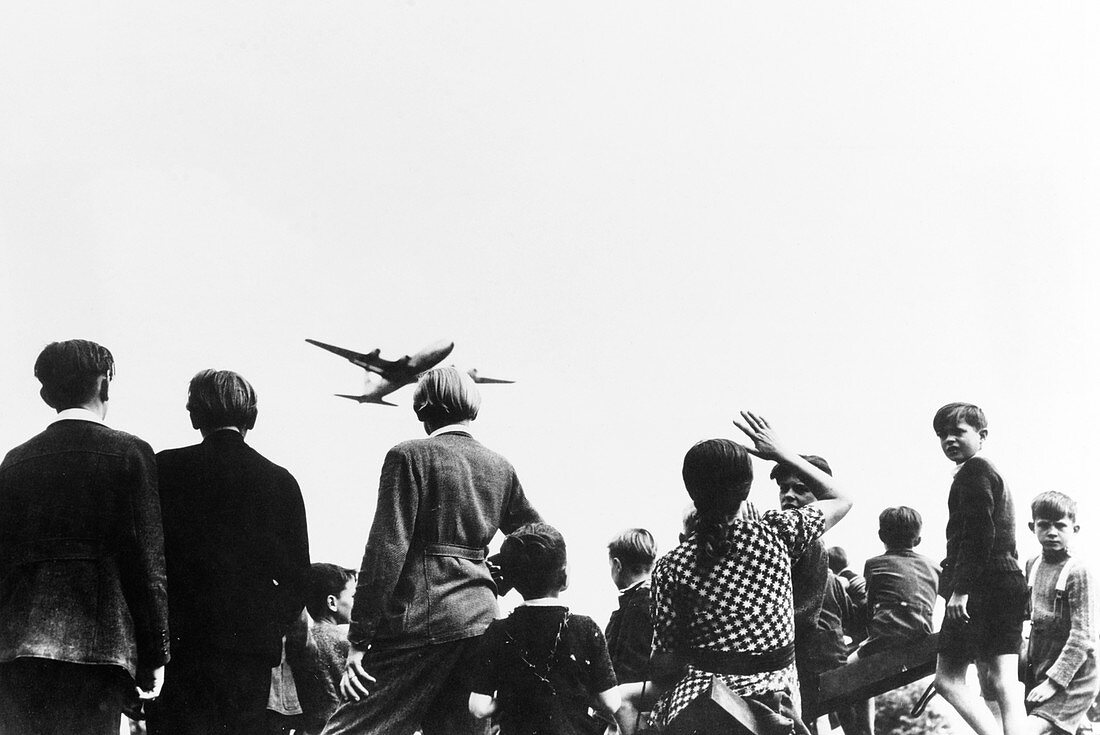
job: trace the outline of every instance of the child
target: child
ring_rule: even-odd
[[[298,663],[293,670],[303,711],[303,732],[309,735],[320,732],[341,701],[339,685],[349,650],[348,630],[358,574],[354,570],[327,563],[315,563],[311,565],[306,608],[313,622],[309,630],[305,651],[294,657],[292,664]]]
[[[492,621],[481,640],[472,677],[469,711],[480,719],[499,712],[501,735],[578,735],[593,730],[588,711],[591,705],[610,719],[619,708],[620,700],[603,633],[589,617],[571,614],[556,598],[567,586],[565,541],[557,530],[543,522],[523,526],[505,538],[499,559],[503,574],[525,600],[507,619]]]
[[[1070,556],[1069,544],[1079,529],[1076,520],[1076,502],[1060,492],[1043,492],[1031,502],[1032,520],[1029,525],[1042,547],[1042,555],[1028,562],[1028,578],[1031,591],[1031,634],[1027,648],[1025,680],[1028,731],[1037,735],[1063,732],[1072,735],[1081,724],[1100,687],[1096,659],[1097,633],[1093,603],[1090,597],[1091,574],[1079,558]]]
[[[610,656],[617,680],[621,683],[644,681],[651,648],[653,629],[651,614],[651,595],[650,576],[656,557],[656,545],[653,537],[645,528],[626,529],[608,544],[611,579],[619,591],[619,608],[612,613],[605,632]]]
[[[880,515],[878,536],[885,546],[885,554],[866,560],[863,578],[867,580],[867,639],[853,655],[850,661],[930,635],[933,631],[932,615],[936,600],[940,569],[931,559],[912,550],[921,540],[922,520],[918,511],[905,506],[886,508]],[[857,732],[873,733],[874,699],[869,699],[866,706],[855,709],[859,721]]]
[[[1026,609],[1026,584],[1017,562],[1014,507],[1011,496],[1000,474],[987,459],[977,456],[988,434],[985,415],[979,407],[965,403],[950,403],[937,410],[932,424],[945,455],[957,465],[948,498],[947,555],[942,565],[939,594],[948,601],[940,635],[935,687],[979,735],[1021,735],[1025,714],[1016,684],[1019,648]],[[983,694],[991,708],[985,708],[966,683],[967,670],[971,661],[976,663]],[[1000,726],[991,711],[994,703],[1000,716]]]

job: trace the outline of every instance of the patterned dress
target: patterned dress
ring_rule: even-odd
[[[790,562],[801,554],[807,545],[823,533],[824,515],[813,504],[799,509],[767,512],[758,520],[735,518],[730,552],[707,570],[697,564],[697,543],[694,535],[659,559],[653,573],[654,652],[683,652],[693,648],[763,654],[794,642]],[[659,701],[654,713],[658,722],[667,723],[709,686],[713,674],[689,665],[685,676]],[[733,691],[743,695],[795,690],[797,679],[794,663],[777,671],[740,675],[718,675]]]

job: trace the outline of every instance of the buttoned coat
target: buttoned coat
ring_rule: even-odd
[[[85,664],[117,665],[134,675],[138,666],[151,669],[168,661],[167,611],[162,531],[155,462],[151,448],[142,439],[93,421],[68,419],[58,421],[24,444],[10,451],[0,466],[0,662],[26,656]]]

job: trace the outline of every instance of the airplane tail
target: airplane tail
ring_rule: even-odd
[[[477,369],[472,369],[467,371],[467,373],[473,380],[477,384],[511,384],[516,381],[488,377],[480,375]]]
[[[386,401],[381,398],[367,395],[334,394],[334,395],[356,401],[360,403],[371,403],[390,406],[397,406],[397,404]]]

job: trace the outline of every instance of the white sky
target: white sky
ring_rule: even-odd
[[[1082,549],[1096,560],[1098,512],[1092,454],[1100,447],[1095,246],[1100,232],[1100,10],[1092,3],[916,3],[392,2],[306,4],[267,1],[247,3],[41,3],[5,8],[0,33],[0,372],[6,390],[0,446],[18,445],[50,420],[30,368],[44,343],[78,336],[112,348],[120,367],[108,420],[163,449],[199,441],[183,409],[188,378],[205,366],[238,370],[260,394],[260,419],[249,443],[297,475],[306,498],[314,560],[357,566],[372,516],[378,472],[387,447],[419,433],[407,388],[392,397],[402,408],[362,406],[331,396],[361,389],[361,370],[304,342],[307,337],[396,358],[440,337],[457,341],[453,362],[519,382],[486,388],[477,436],[513,460],[532,500],[570,542],[573,606],[603,622],[616,601],[606,570],[605,542],[621,528],[645,525],[670,549],[687,499],[678,474],[683,453],[698,438],[737,435],[729,420],[739,407],[764,412],[797,450],[826,455],[858,506],[827,540],[847,546],[857,566],[877,552],[876,514],[887,505],[910,504],[926,517],[924,553],[941,558],[950,471],[929,426],[934,410],[951,399],[977,401],[991,417],[989,451],[1015,491],[1021,523],[1036,492],[1059,488],[1081,501]],[[761,462],[754,492],[758,505],[774,507],[777,495]],[[1022,556],[1037,552],[1035,540],[1020,534]]]

